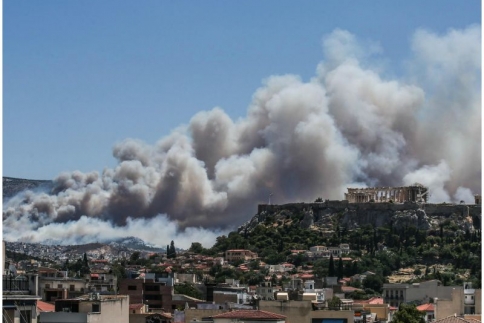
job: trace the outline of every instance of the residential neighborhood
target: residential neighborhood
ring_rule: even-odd
[[[236,320],[278,322],[323,322],[330,319],[336,322],[391,322],[402,304],[415,304],[425,322],[444,322],[449,317],[460,317],[463,322],[473,322],[481,318],[481,289],[473,288],[469,281],[457,286],[445,286],[436,279],[415,283],[383,283],[382,292],[366,298],[359,297],[368,289],[364,287],[376,273],[367,271],[344,277],[331,276],[319,277],[312,266],[293,264],[294,256],[303,255],[308,258],[354,262],[348,255],[350,251],[347,243],[336,246],[313,246],[306,250],[292,250],[287,260],[278,264],[265,264],[256,253],[243,249],[231,249],[217,256],[209,256],[190,251],[178,251],[175,257],[168,258],[167,253],[127,250],[121,254],[110,254],[108,248],[80,254],[61,246],[45,246],[38,244],[4,243],[3,308],[4,322],[114,322],[163,322],[176,323],[201,321],[208,322],[231,322]],[[217,275],[223,271],[238,272],[242,275],[263,275],[258,284],[231,278],[216,280]],[[10,255],[36,255],[36,259],[14,260],[6,256],[6,244]],[[81,264],[77,272],[70,270],[69,260]],[[119,265],[123,263],[121,275]],[[47,255],[43,259],[37,255]]]

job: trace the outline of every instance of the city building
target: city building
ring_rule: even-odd
[[[57,277],[43,276],[39,278],[39,292],[41,297],[43,301],[49,302],[53,302],[58,299],[65,299],[79,297],[87,292],[87,288],[86,280],[84,279],[68,277]]]
[[[16,275],[11,271],[8,275],[3,275],[2,296],[2,315],[4,323],[38,323],[37,317],[38,315],[37,303],[41,298],[38,294],[38,274]]]
[[[435,314],[434,310],[435,310],[434,304],[430,303],[426,303],[428,304],[424,304],[417,306],[417,310],[418,310],[425,313],[424,316],[425,322],[431,322],[435,320]]]
[[[458,288],[454,286],[449,297],[440,297],[434,300],[435,306],[435,317],[437,320],[442,319],[448,316],[455,315],[460,316],[469,315],[482,314],[482,304],[481,289],[473,289],[471,283],[464,283],[464,288]]]
[[[93,293],[74,299],[60,299],[55,301],[55,312],[41,312],[39,318],[40,322],[45,323],[56,323],[60,322],[79,323],[104,322],[129,323],[129,296],[125,295],[101,295]]]
[[[225,261],[230,262],[238,261],[243,260],[241,261],[246,261],[254,259],[257,259],[257,253],[253,252],[249,250],[239,249],[234,249],[232,250],[227,250],[225,254]]]
[[[385,302],[392,306],[397,307],[403,303],[413,303],[417,304],[426,303],[435,298],[444,299],[450,299],[454,289],[459,289],[463,290],[463,287],[457,286],[443,286],[441,282],[437,280],[431,280],[425,282],[409,284],[388,284],[390,283],[383,284],[383,290],[382,294]]]
[[[104,294],[112,293],[113,295],[117,289],[117,278],[114,274],[104,271],[91,272],[91,273],[86,275],[86,280],[87,282],[86,287],[89,292],[96,292]]]
[[[314,306],[312,301],[298,301],[288,300],[276,301],[265,301],[261,300],[259,303],[259,310],[270,312],[281,315],[286,316],[286,320],[289,322],[309,322],[314,323],[335,322],[354,323],[354,311],[351,309],[330,310],[325,308],[320,309],[316,306]]]
[[[165,311],[175,310],[172,307],[172,300],[174,288],[168,285],[166,281],[161,281],[157,278],[137,278],[135,279],[124,279],[120,282],[120,286],[119,290],[120,294],[126,295],[130,295],[130,304],[144,304],[148,305],[148,311],[157,310],[163,309]]]
[[[256,294],[258,295],[259,299],[268,300],[273,300],[274,298],[274,289],[271,282],[262,282],[256,289]]]

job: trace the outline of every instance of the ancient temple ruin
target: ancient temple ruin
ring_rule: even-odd
[[[418,183],[416,183],[410,186],[396,187],[385,187],[363,188],[348,188],[348,193],[345,193],[345,199],[352,203],[359,203],[372,202],[379,203],[391,201],[395,203],[414,202],[427,202],[428,196],[428,188]]]

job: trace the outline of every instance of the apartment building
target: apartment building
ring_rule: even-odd
[[[471,283],[464,283],[463,288],[453,288],[450,297],[445,298],[441,297],[434,300],[435,312],[435,317],[437,320],[442,319],[448,316],[455,315],[462,316],[467,315],[482,314],[482,300],[481,289],[473,289]]]
[[[424,282],[409,284],[384,284],[382,294],[385,302],[394,307],[398,307],[400,304],[413,302],[420,303],[425,303],[435,298],[444,299],[451,299],[453,289],[459,289],[463,290],[463,286],[443,286],[441,282],[437,280],[432,280]]]
[[[258,295],[259,299],[268,300],[273,300],[274,298],[274,288],[271,283],[272,282],[262,282],[256,289],[256,294]]]
[[[90,294],[84,297],[73,299],[64,299],[55,301],[55,312],[42,312],[39,317],[41,323],[53,323],[64,322],[77,323],[100,322],[106,322],[129,323],[129,296],[125,295],[108,295]]]
[[[38,277],[36,274],[32,275],[16,275],[11,274],[7,275],[3,275],[2,296],[2,311],[3,323],[38,323],[37,317],[38,313],[37,308],[37,301],[42,298],[38,295]]]
[[[120,283],[119,293],[123,295],[129,295],[130,299],[130,304],[144,304],[148,305],[148,310],[162,309],[166,311],[174,310],[172,307],[173,290],[174,290],[173,286],[168,286],[166,282],[160,281],[157,279],[138,278],[136,279],[123,279]]]
[[[53,302],[58,299],[65,299],[78,297],[86,293],[87,293],[87,284],[85,279],[66,277],[39,277],[39,294],[42,298],[43,301],[49,302]]]
[[[225,254],[225,261],[229,262],[233,262],[241,260],[244,261],[252,260],[253,259],[257,259],[257,253],[253,252],[249,250],[239,249],[234,249],[232,250],[227,250]]]

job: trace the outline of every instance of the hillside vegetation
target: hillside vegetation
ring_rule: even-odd
[[[378,276],[387,278],[395,272],[408,267],[415,268],[414,281],[435,278],[441,280],[445,285],[459,284],[465,281],[472,281],[476,287],[481,285],[481,230],[472,226],[460,226],[450,217],[443,217],[437,226],[425,230],[408,223],[396,226],[393,222],[378,227],[368,224],[351,229],[341,225],[342,213],[331,215],[325,222],[331,222],[331,226],[326,223],[325,228],[331,227],[335,229],[328,232],[313,224],[307,228],[307,211],[283,209],[273,213],[268,213],[261,217],[257,215],[259,219],[256,224],[242,226],[239,230],[224,236],[218,237],[213,247],[202,251],[207,254],[214,254],[231,249],[248,249],[258,253],[262,260],[269,264],[276,264],[287,260],[296,265],[312,265],[314,273],[322,277],[328,274],[329,260],[318,260],[312,261],[302,254],[293,254],[290,250],[307,250],[312,246],[322,245],[329,246],[337,246],[341,243],[348,243],[352,251],[344,257],[349,257],[358,264],[347,262],[343,269],[344,277],[369,270],[376,272]]]

